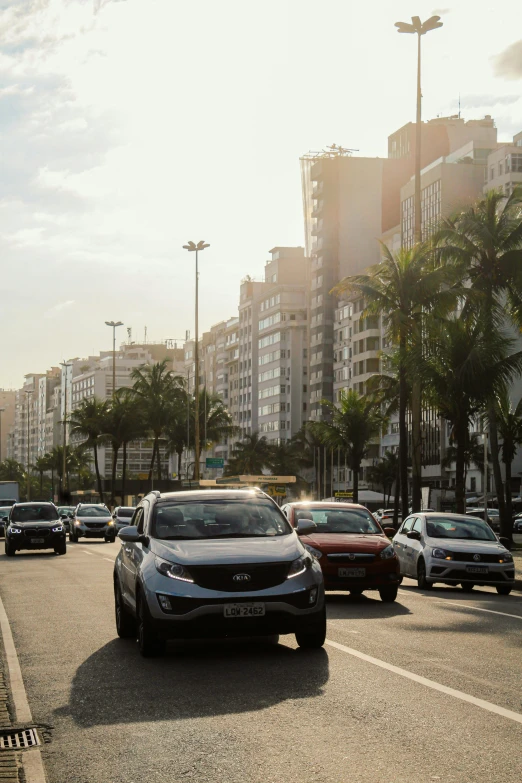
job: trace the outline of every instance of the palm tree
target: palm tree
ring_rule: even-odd
[[[436,265],[427,245],[419,243],[410,249],[401,249],[395,255],[384,244],[382,262],[370,268],[367,274],[344,278],[334,290],[337,295],[359,293],[364,299],[367,314],[382,315],[387,336],[396,347],[399,385],[399,443],[400,477],[403,513],[409,508],[408,484],[408,436],[407,425],[408,387],[413,385],[408,360],[412,347],[421,343],[426,320],[432,314],[443,314],[451,311],[455,304],[458,292],[454,289],[460,275],[451,265]],[[414,512],[421,509],[421,389],[417,382],[412,399],[412,504]]]
[[[200,445],[200,451],[208,448],[213,444],[218,443],[225,438],[229,437],[237,432],[237,428],[232,424],[232,417],[219,394],[210,393],[205,389],[199,392]],[[193,403],[191,413],[191,426],[195,432],[195,421],[194,410],[195,406]]]
[[[442,264],[449,261],[460,267],[470,286],[466,308],[480,312],[484,325],[485,334],[493,340],[508,317],[518,328],[522,322],[522,281],[520,273],[522,258],[522,188],[516,188],[507,200],[500,191],[490,191],[474,205],[453,218],[445,220],[432,239]],[[504,531],[511,530],[511,519],[506,516],[505,497],[500,466],[496,401],[492,396],[488,403],[488,418],[493,471],[500,515],[503,520]]]
[[[26,479],[25,467],[20,463],[13,459],[7,458],[0,463],[0,480],[5,481],[14,481],[22,484]]]
[[[484,448],[483,444],[479,442],[479,437],[477,433],[470,433],[469,430],[465,448],[465,458],[464,483],[466,484],[467,473],[472,465],[475,465],[482,475],[484,472]],[[450,468],[452,464],[456,463],[456,459],[457,449],[454,441],[450,436],[450,442],[445,451],[445,455],[441,462],[441,466],[446,469]],[[489,464],[490,455],[488,451],[487,459]]]
[[[78,407],[72,411],[69,417],[69,421],[71,429],[71,436],[77,436],[85,439],[82,445],[93,450],[94,463],[97,482],[98,492],[101,502],[104,503],[104,498],[98,458],[98,447],[101,438],[104,434],[106,430],[106,419],[108,407],[108,403],[93,397],[88,399],[84,399]]]
[[[505,468],[506,506],[506,516],[508,520],[512,520],[512,491],[511,486],[512,464],[516,454],[517,447],[522,444],[522,397],[514,408],[506,389],[502,389],[496,399],[496,415],[498,430],[502,443],[501,448],[502,458]]]
[[[256,432],[246,436],[240,441],[236,442],[231,451],[226,469],[225,470],[225,475],[258,475],[262,474],[264,468],[270,465],[272,454],[271,449],[266,437],[260,435]]]
[[[31,467],[39,474],[39,485],[40,499],[43,499],[43,480],[44,474],[50,470],[50,462],[49,455],[47,454],[37,458],[35,462]]]
[[[385,421],[380,409],[380,405],[371,397],[361,396],[353,390],[342,390],[338,406],[324,399],[321,404],[330,409],[331,421],[316,421],[307,423],[313,433],[317,435],[325,445],[333,449],[339,448],[346,453],[347,462],[353,473],[353,502],[358,503],[358,484],[362,461],[366,456],[371,442],[380,435]]]
[[[146,432],[145,422],[140,399],[129,393],[129,389],[120,389],[114,394],[107,412],[105,423],[105,433],[112,447],[111,498],[111,505],[115,506],[115,492],[117,463],[119,452],[123,448],[122,483],[121,493],[123,503],[125,494],[127,463],[127,448],[129,443],[145,436]]]
[[[398,459],[397,455],[387,450],[385,454],[375,465],[368,468],[367,473],[369,478],[372,483],[382,488],[383,492],[383,501],[389,508],[391,490],[393,484],[396,480],[397,475]],[[386,502],[386,495],[389,496]]]
[[[469,427],[472,421],[499,389],[509,383],[522,369],[522,352],[511,353],[513,341],[498,330],[492,335],[486,333],[480,320],[462,312],[431,326],[429,338],[425,343],[423,362],[419,369],[423,372],[429,399],[438,410],[441,416],[451,424],[455,450],[456,475],[455,494],[457,512],[465,513],[465,477],[466,449],[469,442]]]
[[[183,396],[183,379],[167,369],[168,365],[167,359],[152,365],[144,365],[134,370],[131,375],[133,386],[130,392],[140,401],[147,429],[152,434],[153,442],[153,451],[149,471],[149,481],[152,481],[154,462],[157,457],[157,478],[161,480],[161,457],[159,441],[162,438],[172,416],[172,408],[176,401]]]

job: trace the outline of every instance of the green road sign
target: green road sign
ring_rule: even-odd
[[[224,466],[224,459],[222,458],[208,457],[206,459],[206,467],[209,468],[223,468]]]

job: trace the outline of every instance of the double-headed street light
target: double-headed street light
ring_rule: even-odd
[[[119,321],[118,322],[112,321],[107,321],[104,323],[113,329],[113,355],[112,359],[113,381],[113,391],[112,396],[114,397],[116,390],[116,328],[123,325],[123,322]]]
[[[422,99],[421,84],[421,37],[430,31],[439,28],[443,26],[439,16],[432,16],[423,23],[418,16],[414,16],[411,23],[399,22],[395,23],[399,33],[418,34],[417,87],[416,133],[415,166],[415,198],[414,221],[414,230],[415,242],[420,242],[422,238],[421,223],[421,103]]]
[[[199,460],[200,456],[199,423],[199,362],[198,339],[198,280],[199,276],[198,265],[198,253],[210,246],[207,242],[201,241],[196,244],[190,240],[183,248],[196,254],[195,285],[195,376],[194,380],[195,390],[195,480],[199,482],[200,474],[200,465]]]

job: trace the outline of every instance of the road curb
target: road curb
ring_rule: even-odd
[[[0,626],[9,681],[9,688],[12,706],[15,714],[15,725],[11,720],[7,708],[7,690],[5,686],[5,712],[9,720],[9,724],[6,728],[17,728],[17,724],[34,724],[28,700],[10,625],[3,602],[0,597]],[[39,748],[18,752],[0,751],[0,775],[1,783],[19,783],[18,766],[18,759],[21,761],[25,783],[47,783],[41,753]],[[3,720],[3,714],[0,706],[0,719]],[[2,691],[0,687],[0,705],[2,700]]]

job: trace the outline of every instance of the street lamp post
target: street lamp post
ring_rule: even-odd
[[[114,397],[116,390],[116,328],[123,325],[123,322],[119,321],[118,322],[112,321],[107,321],[104,323],[113,329],[113,352],[112,363],[113,387],[112,396]]]
[[[31,500],[30,499],[30,400],[33,390],[25,389],[26,396],[27,401],[27,501]]]
[[[418,39],[417,44],[417,89],[415,159],[414,227],[414,243],[422,242],[421,185],[421,105],[422,101],[421,78],[421,38],[428,32],[443,26],[439,16],[432,16],[423,23],[418,16],[412,16],[412,23],[399,22],[395,23],[399,33],[416,34]],[[422,480],[422,442],[421,429],[422,407],[420,381],[415,381],[412,390],[412,512],[420,511],[422,503],[422,494],[421,490]],[[403,506],[407,498],[407,488],[403,488]],[[403,509],[403,515],[407,513],[407,509]]]
[[[422,238],[421,203],[421,104],[422,100],[421,81],[421,36],[430,31],[442,27],[443,23],[440,20],[440,16],[432,16],[423,23],[418,16],[414,16],[411,23],[399,22],[395,23],[399,33],[417,34],[418,38],[417,53],[417,96],[416,119],[415,176],[415,196],[414,219],[414,234],[416,242],[420,242]]]
[[[64,412],[63,423],[62,468],[61,494],[62,496],[61,501],[65,502],[65,493],[67,489],[66,457],[67,439],[67,394],[68,368],[73,364],[65,362],[59,363],[64,369],[65,374],[64,391]]]
[[[5,413],[5,408],[1,407],[0,410],[0,463],[2,460],[2,452],[1,454],[2,448],[2,415],[4,411]]]
[[[200,477],[200,448],[199,395],[199,362],[198,339],[198,281],[199,277],[198,264],[198,253],[210,246],[207,242],[201,241],[196,244],[191,241],[182,247],[190,252],[195,252],[196,256],[195,281],[195,376],[194,380],[195,396],[195,481],[199,481]]]

